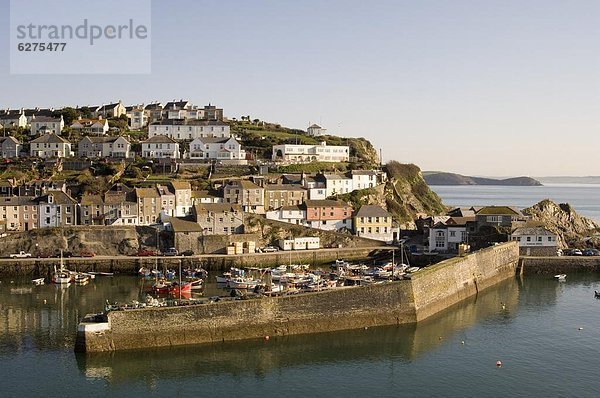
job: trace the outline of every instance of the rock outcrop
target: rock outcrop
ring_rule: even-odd
[[[523,210],[523,213],[531,217],[532,221],[537,221],[542,223],[550,230],[558,235],[560,245],[564,247],[600,246],[600,241],[592,236],[600,229],[600,225],[588,218],[581,216],[567,203],[557,204],[548,199],[541,201],[533,206]]]

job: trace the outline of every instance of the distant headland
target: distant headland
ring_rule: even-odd
[[[539,181],[530,177],[519,177],[500,179],[478,177],[466,176],[453,173],[429,171],[427,172],[423,172],[423,177],[428,185],[489,185],[512,186],[542,186],[543,184]]]

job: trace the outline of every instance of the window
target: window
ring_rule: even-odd
[[[530,242],[531,241],[531,237],[529,235],[526,240],[528,241],[526,242]]]
[[[455,237],[455,231],[450,231],[449,234],[450,237]]]

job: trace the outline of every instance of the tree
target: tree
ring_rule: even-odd
[[[61,114],[64,120],[65,126],[70,126],[80,115],[79,111],[71,107],[66,107],[62,109],[54,112],[53,115],[60,118]]]

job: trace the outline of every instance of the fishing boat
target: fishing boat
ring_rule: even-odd
[[[64,269],[64,265],[63,260],[62,251],[61,249],[60,264],[60,268],[57,272],[56,267],[52,278],[52,283],[63,285],[73,282],[74,278],[74,277],[69,270]]]
[[[155,285],[153,286],[152,290],[157,294],[168,294],[191,293],[192,288],[192,284],[188,282],[189,283],[182,283],[181,285],[177,282],[168,282],[160,281]]]
[[[39,278],[35,279],[32,279],[32,283],[35,285],[44,285],[45,283],[45,279],[43,278]]]
[[[195,279],[189,280],[188,281],[191,285],[191,290],[201,290],[203,287],[203,279],[199,278]]]
[[[256,287],[257,285],[261,283],[261,281],[256,280],[248,278],[240,277],[236,277],[238,278],[233,278],[227,282],[227,286],[232,289],[252,289]]]
[[[558,274],[554,276],[558,281],[566,281],[566,274]]]

